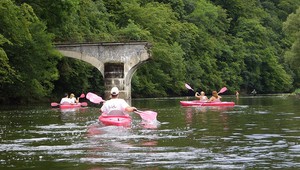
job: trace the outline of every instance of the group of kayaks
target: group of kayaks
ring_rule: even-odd
[[[125,114],[123,115],[113,115],[101,114],[98,118],[98,119],[103,125],[108,126],[122,126],[127,127],[131,125],[132,118],[131,117],[131,116]],[[190,101],[180,101],[181,106],[194,106],[198,107],[205,106],[218,106],[222,107],[222,106],[226,107],[230,107],[235,105],[235,103],[233,102],[202,102],[198,100],[194,100]],[[87,103],[83,102],[84,103],[70,104],[63,104],[59,105],[60,109],[80,108],[81,107],[87,106]],[[153,114],[154,113],[148,113],[148,115]],[[148,116],[147,115],[143,115],[146,116]]]
[[[128,114],[120,115],[113,115],[101,114],[98,119],[101,123],[107,126],[112,126],[110,125],[117,126],[130,126],[131,124],[132,118]],[[233,102],[202,102],[199,100],[193,100],[191,101],[180,101],[180,105],[186,107],[193,106],[197,107],[206,106],[218,106],[223,107],[221,106],[227,107],[231,107],[235,105],[235,103]],[[79,108],[87,106],[87,102],[80,102],[82,103],[69,104],[65,104],[51,103],[52,108],[53,107],[57,107],[58,105],[61,110],[66,109]],[[142,117],[143,120],[147,120],[148,118],[152,119],[155,118],[156,120],[157,113],[155,112],[149,111],[141,112],[141,111],[136,113]]]
[[[98,119],[103,125],[110,126],[122,126],[127,127],[131,125],[132,118],[131,117],[131,116],[122,112],[120,115],[108,115],[104,113],[101,114]],[[65,110],[74,109],[75,109],[87,106],[87,103],[85,102],[80,102],[82,103],[77,103],[73,104],[67,103],[60,104],[56,103],[51,103],[51,106],[54,107],[59,107],[63,113]],[[134,111],[143,119],[143,121],[156,120],[157,113],[152,111]]]

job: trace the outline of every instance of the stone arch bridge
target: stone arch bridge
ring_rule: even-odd
[[[104,42],[102,43],[91,43],[69,44],[56,44],[55,48],[60,51],[60,53],[66,57],[69,57],[81,60],[91,64],[99,70],[103,76],[105,84],[105,99],[109,98],[110,94],[110,90],[113,86],[117,86],[120,91],[120,97],[127,99],[131,99],[131,80],[133,75],[139,66],[144,63],[151,58],[150,51],[151,45],[147,42],[139,42],[117,43]]]

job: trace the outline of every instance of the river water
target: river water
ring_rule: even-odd
[[[158,113],[158,122],[149,124],[143,124],[139,115],[132,113],[133,120],[130,127],[103,126],[98,120],[100,106],[89,103],[89,107],[72,110],[62,110],[50,107],[50,103],[36,106],[2,107],[0,111],[0,169],[16,170],[27,169],[95,170],[104,169],[227,169],[300,169],[300,99],[294,96],[282,95],[271,96],[240,96],[239,100],[232,96],[223,96],[223,101],[236,101],[236,107],[183,107],[179,105],[179,100],[194,100],[191,98],[134,99],[131,104],[141,110],[151,110]]]

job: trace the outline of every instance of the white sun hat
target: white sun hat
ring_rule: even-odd
[[[119,93],[119,89],[117,87],[113,87],[111,90],[111,95],[118,95]]]

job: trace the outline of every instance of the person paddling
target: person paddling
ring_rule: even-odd
[[[195,97],[200,98],[198,99],[202,102],[207,102],[208,100],[207,96],[205,96],[205,92],[203,91],[201,91],[200,94],[200,96],[198,92],[195,93]]]
[[[73,104],[78,103],[79,102],[79,98],[76,99],[74,94],[72,92],[70,95],[70,103]]]
[[[221,102],[221,98],[223,98],[219,95],[218,95],[217,91],[212,91],[212,96],[209,100],[208,102]]]
[[[101,108],[101,112],[107,115],[129,115],[125,113],[128,112],[132,112],[138,110],[134,107],[129,106],[129,104],[123,99],[118,98],[119,94],[119,90],[117,87],[113,87],[111,90],[111,99],[106,101],[105,102]]]
[[[61,99],[60,104],[70,104],[71,102],[69,98],[68,93],[65,93],[63,98]]]

